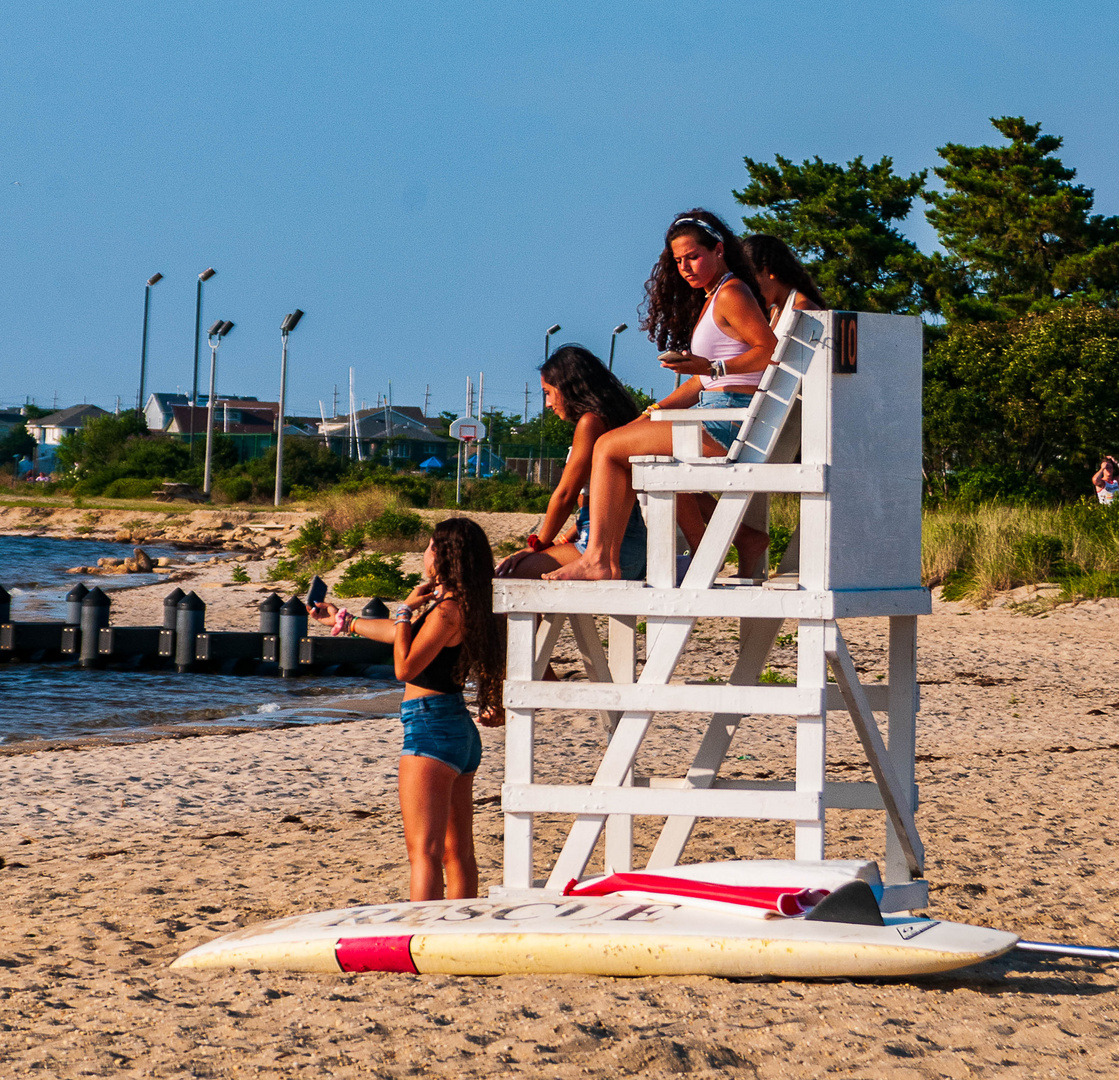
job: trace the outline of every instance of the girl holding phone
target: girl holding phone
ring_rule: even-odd
[[[546,576],[551,579],[599,580],[620,577],[619,550],[635,495],[631,483],[630,456],[671,454],[671,425],[651,423],[648,415],[658,409],[747,407],[776,345],[750,261],[738,239],[720,217],[696,208],[676,217],[666,233],[664,248],[646,284],[646,311],[641,326],[662,350],[661,365],[688,379],[668,396],[653,405],[636,422],[602,435],[594,448],[590,488],[592,513],[586,554]],[[705,524],[695,498],[677,497],[678,522],[694,552]],[[705,423],[704,454],[711,457],[725,453],[737,431],[738,423]],[[769,537],[757,530],[742,528],[738,536],[740,566],[752,566],[765,550]]]
[[[335,634],[346,633],[393,645],[396,677],[406,684],[400,713],[405,737],[398,773],[399,796],[410,866],[410,900],[471,898],[478,895],[478,873],[472,833],[473,804],[472,785],[481,757],[481,740],[462,696],[467,679],[476,683],[479,720],[484,726],[500,726],[505,719],[501,703],[505,659],[503,622],[494,615],[492,603],[493,556],[485,534],[473,520],[452,517],[437,524],[424,556],[424,581],[413,590],[391,619],[357,617],[331,604],[317,604],[310,614],[319,622],[333,625]]]

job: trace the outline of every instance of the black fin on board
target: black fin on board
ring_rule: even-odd
[[[831,893],[805,916],[806,920],[878,926],[885,926],[882,915],[872,889],[864,880],[857,879],[845,884]]]

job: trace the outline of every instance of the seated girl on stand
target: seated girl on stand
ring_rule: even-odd
[[[553,493],[540,530],[528,538],[529,546],[505,559],[497,569],[497,577],[538,578],[579,558],[587,547],[592,509],[583,498],[573,528],[566,535],[560,532],[590,478],[593,449],[601,436],[636,419],[639,411],[628,391],[595,355],[578,345],[569,344],[559,347],[541,367],[541,384],[547,405],[559,418],[576,423],[573,441],[561,479]],[[620,577],[631,581],[645,578],[646,532],[639,508],[634,504],[622,533],[619,560]]]
[[[746,407],[775,348],[776,339],[766,317],[752,266],[737,237],[718,216],[699,208],[677,216],[667,231],[664,248],[646,285],[646,312],[641,325],[660,348],[674,350],[661,355],[662,366],[691,378],[632,423],[604,434],[594,448],[590,490],[592,513],[586,554],[545,576],[551,579],[599,580],[621,577],[619,550],[635,497],[629,458],[638,455],[666,455],[672,452],[671,424],[649,422],[649,415],[657,409]],[[677,496],[677,522],[694,552],[706,526],[695,497]],[[768,535],[743,526],[736,539],[741,566],[753,566],[767,549]],[[723,456],[738,430],[738,423],[705,423],[704,456]]]

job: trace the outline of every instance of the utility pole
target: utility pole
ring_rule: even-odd
[[[338,414],[338,385],[334,383],[333,396],[333,418],[337,420]]]
[[[430,394],[430,384],[427,384],[425,388],[425,394],[423,414],[425,418],[430,414],[428,413]]]
[[[478,410],[478,418],[481,423],[483,419],[484,372],[480,372],[479,379]],[[481,473],[481,455],[482,453],[481,440],[479,440],[476,446],[476,464],[475,477],[480,479]]]
[[[526,380],[525,387],[525,394],[523,418],[523,422],[527,424],[529,403],[529,384]]]

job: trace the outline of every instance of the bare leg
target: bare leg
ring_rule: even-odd
[[[446,894],[449,899],[459,899],[472,898],[478,896],[478,871],[473,838],[473,808],[472,787],[475,773],[459,775],[452,786],[450,810],[445,837],[443,862],[446,876]]]
[[[432,758],[410,755],[400,757],[398,780],[399,796],[410,867],[410,900],[442,899],[444,895],[443,866],[446,837],[450,822],[453,788],[460,775],[447,764]]]
[[[561,544],[527,555],[517,563],[509,577],[523,579],[540,579],[549,573],[578,559],[581,554],[574,544]]]
[[[631,482],[632,472],[629,461],[630,456],[649,454],[666,454],[671,452],[671,426],[663,423],[657,424],[641,417],[632,423],[605,433],[597,441],[594,448],[590,486],[591,524],[587,550],[581,558],[545,576],[553,580],[600,580],[621,578],[619,551],[635,498]]]

